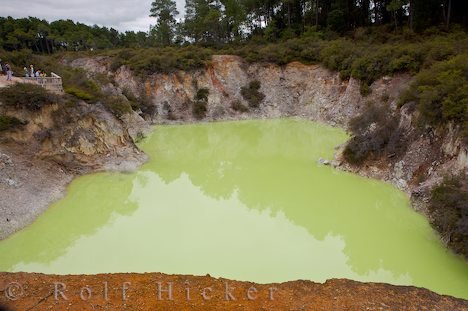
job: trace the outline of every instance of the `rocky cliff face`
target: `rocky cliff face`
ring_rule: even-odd
[[[117,119],[100,105],[88,105],[82,101],[70,108],[56,104],[45,106],[41,110],[33,112],[26,109],[14,109],[0,106],[0,112],[29,122],[19,130],[0,133],[0,191],[2,195],[0,210],[0,240],[21,228],[29,224],[54,201],[62,197],[66,186],[75,176],[92,171],[107,170],[132,170],[145,161],[147,156],[138,150],[129,134],[125,123]]]
[[[405,75],[381,79],[373,85],[374,92],[370,97],[364,98],[359,94],[359,82],[354,79],[342,81],[338,73],[332,72],[318,65],[306,65],[296,62],[283,66],[271,64],[249,64],[236,56],[219,55],[214,57],[207,68],[190,72],[179,71],[168,74],[155,74],[139,79],[124,65],[113,74],[110,69],[111,59],[102,57],[93,59],[89,58],[73,60],[70,65],[84,69],[92,73],[108,73],[120,89],[128,89],[137,94],[142,86],[157,108],[157,114],[153,118],[157,123],[172,121],[189,122],[194,120],[189,102],[193,99],[198,89],[206,87],[209,91],[206,121],[230,119],[269,118],[295,116],[323,122],[333,125],[345,127],[350,119],[359,113],[361,107],[369,100],[375,100],[384,93],[394,98],[410,79]],[[259,108],[242,113],[231,108],[232,102],[239,101],[248,107],[248,104],[241,94],[241,89],[254,79],[261,82],[260,92],[264,94],[265,98]]]

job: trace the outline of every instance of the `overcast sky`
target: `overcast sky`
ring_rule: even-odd
[[[152,0],[0,0],[0,16],[4,17],[11,16],[16,18],[32,16],[51,21],[62,19],[70,19],[91,25],[97,24],[101,26],[113,27],[122,32],[127,30],[142,31],[148,31],[150,24],[155,24],[155,19],[148,17]],[[179,12],[183,12],[185,0],[176,0]]]

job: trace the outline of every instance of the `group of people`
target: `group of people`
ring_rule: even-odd
[[[29,69],[26,67],[23,68],[25,76],[26,77],[47,77],[47,75],[44,71],[40,70],[35,70],[33,65],[30,65]]]
[[[1,73],[6,75],[7,79],[7,81],[12,81],[13,73],[12,69],[9,63],[2,64],[2,60],[0,58],[0,71]]]
[[[36,78],[43,77],[47,77],[47,75],[44,71],[40,70],[35,70],[34,66],[32,65],[31,64],[29,68],[25,67],[23,68],[25,77],[32,77]],[[13,71],[11,65],[8,63],[2,63],[2,61],[0,58],[0,73],[6,75],[6,80],[8,81],[12,81],[13,79]]]

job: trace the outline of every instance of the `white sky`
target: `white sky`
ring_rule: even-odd
[[[50,21],[61,19],[70,19],[91,25],[97,24],[101,26],[113,27],[122,32],[127,30],[140,31],[148,31],[151,24],[155,25],[155,19],[148,16],[152,0],[0,0],[0,16],[4,17],[11,16],[15,18],[32,16]],[[184,12],[185,0],[176,0],[179,13]]]

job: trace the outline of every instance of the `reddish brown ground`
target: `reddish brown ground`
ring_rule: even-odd
[[[330,280],[324,284],[302,281],[263,285],[246,282],[239,282],[205,276],[201,277],[176,275],[166,275],[157,273],[141,274],[116,274],[59,276],[19,273],[0,273],[0,305],[9,310],[452,310],[468,310],[468,301],[439,295],[425,289],[374,283],[363,283],[342,279]],[[158,293],[158,282],[160,282],[162,290],[167,290],[170,282],[172,284],[172,300],[169,300],[169,293],[165,291]],[[103,282],[107,282],[107,301],[105,286]],[[62,296],[59,291],[66,286]],[[54,281],[64,283],[54,285]],[[201,295],[205,291],[206,299]],[[186,299],[189,292],[190,300]],[[127,287],[124,293],[123,287]]]

